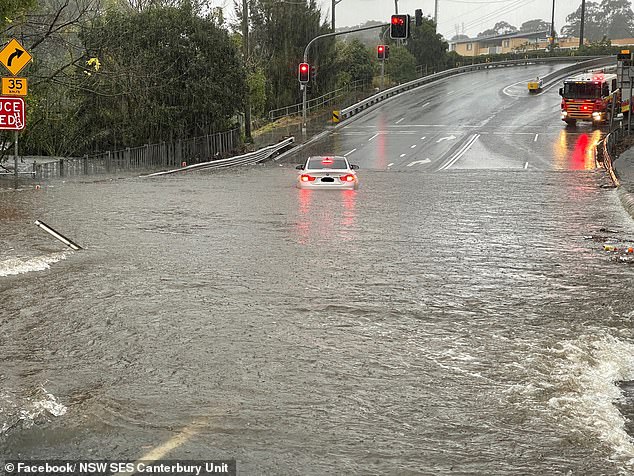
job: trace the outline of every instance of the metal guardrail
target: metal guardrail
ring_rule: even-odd
[[[228,167],[243,165],[250,165],[255,164],[267,159],[291,145],[294,141],[294,137],[290,137],[273,145],[262,148],[257,151],[242,155],[229,158],[216,160],[192,165],[171,170],[159,172],[141,176],[142,177],[151,177],[202,169]]]
[[[610,61],[614,61],[614,57],[568,57],[553,57],[510,60],[461,66],[440,72],[399,85],[376,94],[347,108],[341,110],[340,117],[342,121],[349,118],[378,103],[401,93],[429,83],[467,72],[492,68],[506,67],[532,64],[575,61],[576,64],[556,72],[560,76],[576,69],[595,66],[599,66]],[[568,69],[568,71],[562,71]]]

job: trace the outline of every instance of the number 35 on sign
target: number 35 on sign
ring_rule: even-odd
[[[10,78],[6,77],[2,77],[2,96],[27,96],[27,78],[18,78],[14,77]]]

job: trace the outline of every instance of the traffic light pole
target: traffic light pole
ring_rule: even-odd
[[[341,32],[334,32],[320,35],[310,40],[305,48],[303,58],[304,63],[308,63],[308,54],[310,46],[319,39],[341,35],[356,32],[389,26],[391,25],[387,23],[373,26],[358,28]],[[307,96],[307,84],[300,84],[300,90],[302,90],[302,133],[306,133],[307,116],[306,112]]]

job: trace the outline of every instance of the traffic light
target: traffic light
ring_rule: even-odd
[[[386,59],[386,61],[389,57],[389,45],[384,45],[384,59]]]
[[[422,9],[416,9],[415,12],[415,23],[417,27],[422,25],[423,20],[423,16]]]
[[[298,78],[300,83],[305,84],[309,82],[310,78],[310,68],[308,63],[300,63],[299,65],[298,74]]]
[[[384,60],[385,58],[385,45],[378,45],[377,48],[377,58],[380,60]]]
[[[405,39],[409,37],[409,31],[410,15],[391,15],[390,34],[391,39]]]
[[[316,66],[312,65],[314,66],[310,66],[310,78],[312,81],[316,81],[317,77],[317,70]]]

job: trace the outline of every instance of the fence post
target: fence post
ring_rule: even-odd
[[[83,173],[84,175],[88,175],[88,156],[86,155],[84,155],[83,160]]]
[[[105,162],[105,167],[106,173],[108,173],[110,172],[111,160],[111,153],[109,150],[106,155]]]
[[[131,161],[131,152],[129,147],[126,147],[125,152],[125,160],[127,170],[132,168]]]
[[[60,177],[64,177],[64,172],[65,174],[64,167],[64,159],[60,159],[59,162],[59,173]]]

